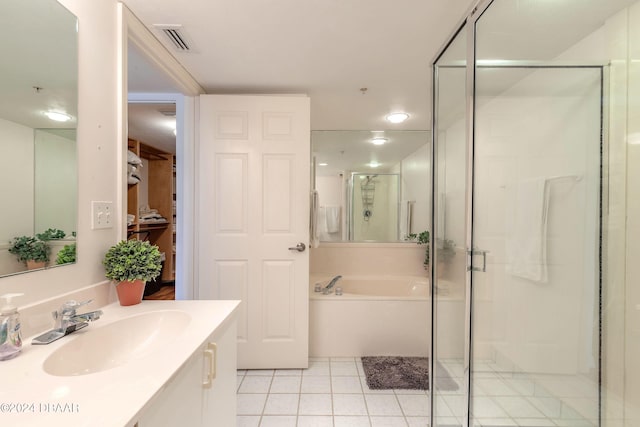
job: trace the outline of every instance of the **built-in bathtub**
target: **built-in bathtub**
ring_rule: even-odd
[[[429,280],[425,277],[409,276],[386,277],[346,276],[338,281],[332,290],[341,287],[342,295],[331,294],[327,295],[313,291],[318,282],[323,288],[333,276],[311,276],[310,285],[310,357],[345,357],[383,355],[428,356],[430,348],[431,308]],[[455,293],[441,297],[438,319],[447,324],[445,330],[452,332],[439,338],[439,357],[462,357],[464,349],[463,340],[454,341],[455,328],[460,329],[460,337],[464,336],[464,300]]]

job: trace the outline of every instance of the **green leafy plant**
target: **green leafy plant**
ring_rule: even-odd
[[[64,246],[57,254],[56,261],[57,265],[70,263],[74,263],[76,260],[76,243],[72,243]]]
[[[442,240],[438,239],[436,241],[438,253],[438,260],[443,260],[441,261],[448,262],[455,254],[455,249],[456,245],[453,240],[446,239]]]
[[[10,242],[11,246],[8,250],[11,253],[17,256],[18,261],[25,262],[32,260],[36,262],[45,262],[49,261],[50,248],[45,242],[34,237],[28,236],[19,236],[21,237],[16,237]]]
[[[103,264],[105,268],[105,276],[109,279],[117,282],[141,280],[146,282],[155,278],[161,273],[161,255],[157,246],[153,246],[149,242],[133,239],[131,240],[124,240],[111,247],[107,252],[103,260]]]
[[[61,239],[65,237],[65,232],[59,229],[55,229],[49,228],[42,233],[36,234],[37,238],[43,241],[47,241],[52,240]]]
[[[408,235],[405,240],[410,241],[415,241],[420,245],[426,245],[425,258],[423,264],[425,268],[428,268],[430,261],[430,251],[429,249],[430,235],[429,231],[426,230],[418,234],[413,233]]]

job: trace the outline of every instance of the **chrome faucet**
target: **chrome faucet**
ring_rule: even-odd
[[[32,344],[38,345],[47,344],[72,333],[87,326],[88,323],[99,319],[103,313],[101,310],[98,310],[81,314],[77,314],[77,309],[82,306],[89,304],[93,300],[89,300],[82,302],[78,302],[74,300],[66,301],[58,310],[51,312],[55,321],[54,329],[43,334],[33,339]]]
[[[337,275],[339,276],[336,276],[329,282],[325,288],[323,288],[322,293],[326,295],[332,292],[331,291],[331,290],[342,276],[341,275]]]

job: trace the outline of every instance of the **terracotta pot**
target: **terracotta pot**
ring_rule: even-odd
[[[28,270],[41,269],[45,267],[45,262],[43,261],[27,260],[26,262],[27,268]]]
[[[143,295],[145,286],[145,282],[141,280],[137,280],[133,281],[125,281],[121,282],[116,285],[116,289],[119,300],[121,306],[129,306],[139,304],[142,300]]]

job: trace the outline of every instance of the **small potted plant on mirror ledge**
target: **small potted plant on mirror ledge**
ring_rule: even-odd
[[[426,230],[418,234],[412,233],[407,235],[405,239],[407,241],[415,241],[419,245],[426,245],[425,252],[425,257],[423,263],[425,270],[428,270],[429,265],[430,261],[430,253],[428,243],[429,245],[430,237],[429,231]]]
[[[76,263],[76,243],[72,243],[64,246],[57,254],[56,259],[56,265],[60,265],[70,263]]]
[[[21,237],[16,237],[10,242],[11,246],[8,251],[17,256],[19,262],[24,262],[29,270],[44,268],[47,261],[49,261],[50,248],[45,242],[31,236],[19,236]]]
[[[157,277],[161,271],[161,255],[157,246],[153,246],[149,242],[133,239],[121,241],[109,249],[105,255],[103,262],[105,269],[105,276],[116,283],[116,289],[121,306],[135,305],[141,302],[146,282]]]
[[[59,229],[54,229],[50,228],[41,233],[36,234],[36,237],[40,240],[44,241],[57,240],[65,238],[66,235],[65,232]]]

